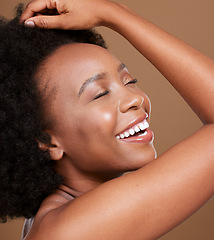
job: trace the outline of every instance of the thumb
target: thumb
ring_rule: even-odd
[[[28,19],[24,22],[25,26],[32,27],[36,27],[44,29],[67,29],[68,25],[68,19],[66,22],[67,17],[65,13],[64,15],[46,16],[36,16]]]

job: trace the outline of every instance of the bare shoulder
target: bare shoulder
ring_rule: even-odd
[[[56,216],[61,212],[61,208],[69,203],[74,199],[72,196],[68,196],[67,194],[64,194],[58,190],[57,190],[52,194],[45,199],[41,205],[35,217],[26,220],[24,225],[23,232],[23,239],[25,240],[34,239],[38,239],[40,234],[40,232],[45,232],[44,233],[49,229],[51,225],[53,225],[54,218],[58,217]],[[55,217],[53,218],[49,218],[49,213],[51,213],[52,214],[50,215]]]

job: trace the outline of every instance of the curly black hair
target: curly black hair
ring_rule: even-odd
[[[24,217],[28,218],[34,216],[43,200],[57,188],[63,181],[63,177],[56,172],[54,168],[54,161],[51,160],[48,152],[41,151],[38,147],[38,140],[44,143],[50,143],[50,138],[44,131],[44,117],[43,101],[36,85],[35,76],[43,61],[59,47],[66,44],[76,43],[88,43],[98,45],[106,49],[105,43],[101,35],[92,30],[67,31],[59,30],[44,30],[36,28],[30,28],[23,25],[19,24],[19,19],[23,11],[23,5],[19,4],[16,16],[13,20],[0,19],[0,218],[1,222],[6,222],[7,218]]]

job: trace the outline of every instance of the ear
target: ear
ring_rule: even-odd
[[[62,159],[63,157],[64,152],[63,149],[60,148],[56,146],[52,146],[54,147],[49,147],[49,149],[48,149],[51,159],[56,161]]]
[[[39,141],[38,142],[38,146],[40,150],[44,151],[48,151],[50,155],[51,159],[56,161],[62,159],[63,157],[64,152],[62,148],[58,144],[54,143],[56,144],[50,143],[52,144],[46,144]],[[53,138],[51,142],[55,142],[57,141],[53,141]]]

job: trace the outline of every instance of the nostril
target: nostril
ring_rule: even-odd
[[[139,108],[140,107],[134,106],[132,106],[128,109],[132,109],[135,110]]]

